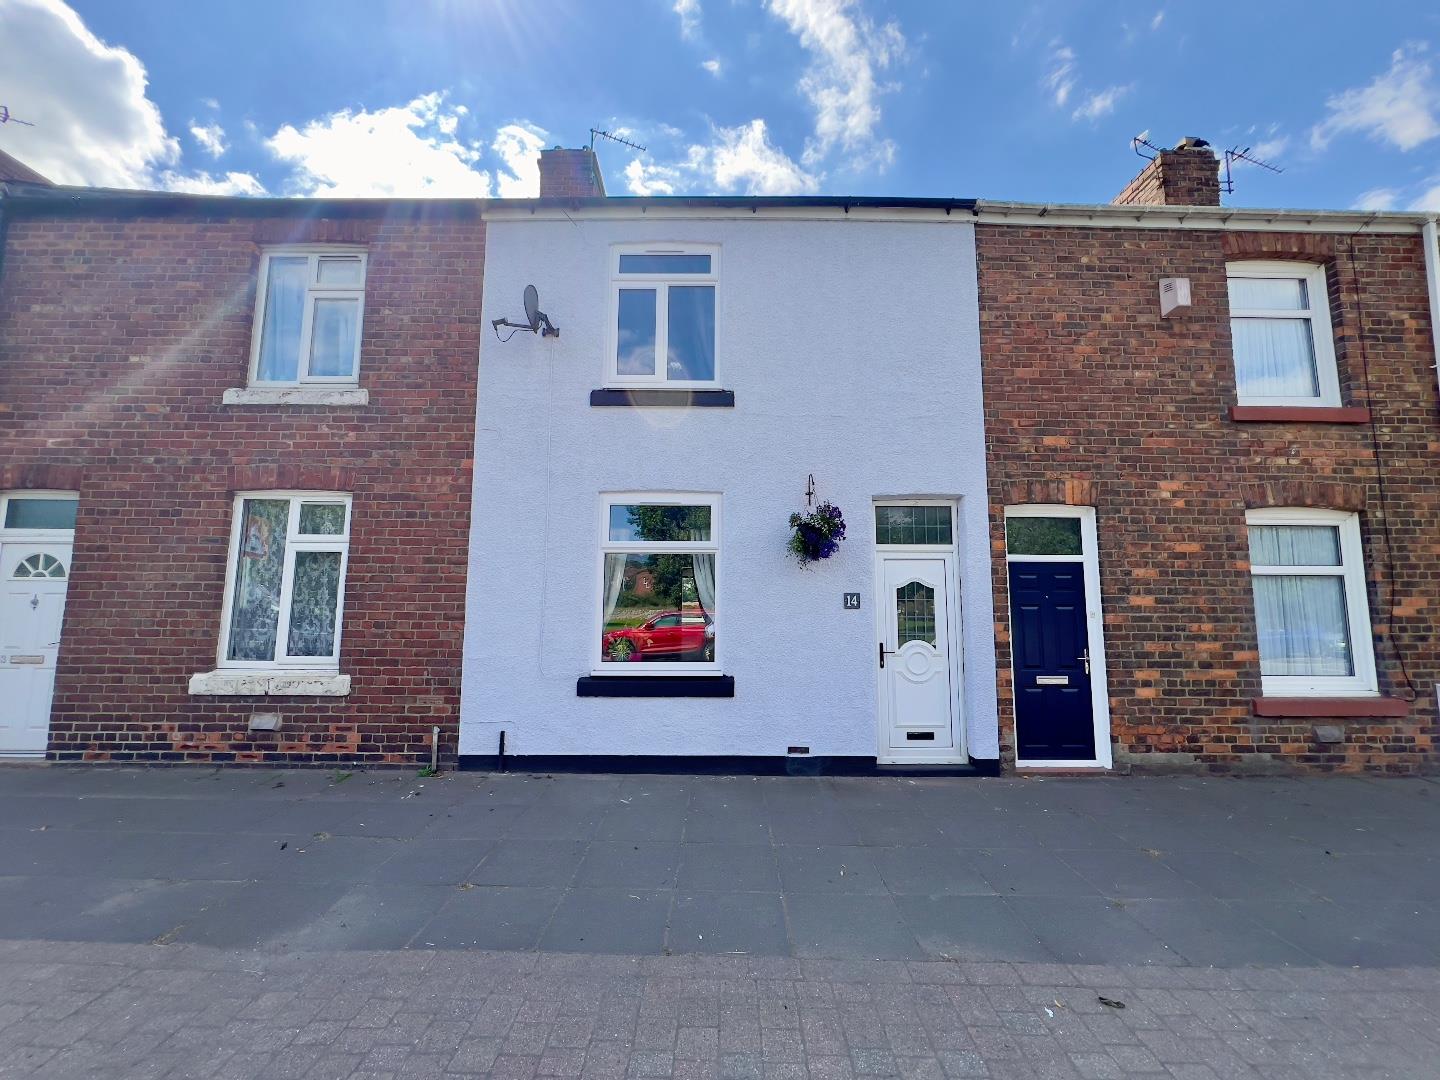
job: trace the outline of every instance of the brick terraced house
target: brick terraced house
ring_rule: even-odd
[[[1215,156],[1202,142],[1187,140],[1156,157],[1110,206],[1044,206],[979,202],[976,227],[1003,752],[1016,765],[1161,766],[1225,770],[1287,766],[1392,772],[1433,770],[1439,762],[1436,689],[1440,666],[1440,423],[1436,375],[1440,281],[1434,216],[1222,209]]]
[[[244,199],[51,187],[26,170],[9,169],[0,215],[0,754],[66,761],[416,764],[428,761],[437,726],[442,757],[454,753],[484,232],[475,200]]]

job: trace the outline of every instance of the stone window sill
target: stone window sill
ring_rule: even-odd
[[[682,408],[705,407],[734,408],[734,392],[729,390],[649,388],[606,388],[591,390],[590,405],[601,407],[659,407]]]
[[[1403,717],[1409,714],[1410,703],[1398,698],[1373,696],[1369,697],[1330,697],[1296,698],[1260,697],[1252,700],[1253,715],[1264,717],[1326,718],[1365,717]]]
[[[633,697],[656,698],[691,697],[734,698],[734,676],[706,675],[648,676],[633,676],[613,675],[581,677],[577,683],[577,697]]]
[[[368,390],[363,388],[327,387],[248,387],[226,389],[222,396],[222,405],[304,405],[338,407],[366,406],[369,402]]]
[[[255,671],[220,669],[215,671],[196,673],[190,677],[188,690],[192,696],[347,696],[351,689],[351,675],[336,672],[312,671]]]
[[[1370,422],[1370,410],[1364,407],[1233,405],[1230,408],[1230,420],[1237,422],[1303,423],[1349,424],[1364,424]]]

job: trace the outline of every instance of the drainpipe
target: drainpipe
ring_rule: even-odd
[[[1432,332],[1437,380],[1437,386],[1440,386],[1440,227],[1437,227],[1437,216],[1431,215],[1426,221],[1422,229]],[[1439,685],[1436,693],[1440,693]]]

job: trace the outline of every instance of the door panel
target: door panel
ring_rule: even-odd
[[[880,673],[882,696],[882,756],[943,754],[955,750],[954,701],[948,584],[948,561],[944,558],[883,558],[879,602],[883,620],[882,642],[884,666]]]
[[[1022,760],[1091,761],[1096,755],[1085,599],[1084,564],[1079,562],[1011,562],[1009,575],[1015,690],[1017,756]]]
[[[46,750],[56,665],[61,634],[71,551],[69,544],[9,542],[0,547],[0,754],[37,754]]]

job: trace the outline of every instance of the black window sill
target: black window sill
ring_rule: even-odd
[[[681,408],[704,407],[734,408],[734,392],[729,390],[711,390],[648,388],[629,388],[625,389],[592,389],[590,396],[590,406],[607,407],[660,407]]]
[[[667,698],[687,697],[734,698],[734,677],[724,675],[628,676],[617,675],[613,676],[584,676],[577,681],[577,697]]]

